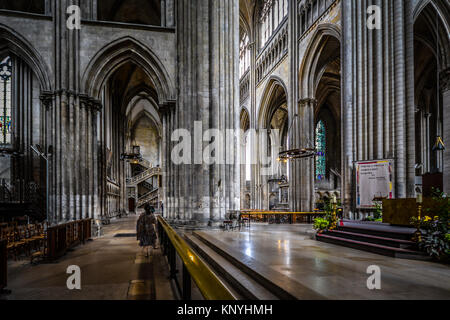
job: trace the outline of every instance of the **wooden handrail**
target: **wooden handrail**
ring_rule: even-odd
[[[183,263],[205,299],[210,300],[237,300],[233,295],[224,285],[210,269],[189,246],[171,227],[161,216],[158,216],[158,220]]]

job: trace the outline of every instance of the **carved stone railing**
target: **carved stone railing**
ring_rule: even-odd
[[[139,207],[146,203],[156,199],[159,197],[159,190],[158,188],[149,192],[138,198],[137,205]]]
[[[259,54],[256,61],[256,82],[259,83],[273,70],[284,57],[288,51],[288,23],[286,18],[281,25],[276,33],[274,34],[269,42],[263,49]]]
[[[299,38],[300,38],[311,29],[322,16],[327,13],[330,9],[336,5],[339,0],[298,0],[298,34]]]
[[[161,174],[161,169],[158,167],[154,167],[156,168],[151,168],[131,178],[127,178],[126,181],[127,185],[136,185],[144,181],[153,177]]]
[[[149,168],[153,167],[152,166],[149,161],[145,159],[141,159],[139,162],[139,164],[143,166],[144,167]]]
[[[240,101],[241,103],[246,100],[249,96],[250,82],[250,73],[248,70],[243,76],[240,81]]]

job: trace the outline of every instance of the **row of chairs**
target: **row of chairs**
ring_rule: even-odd
[[[34,224],[24,225],[10,224],[1,226],[0,231],[0,239],[7,240],[7,247],[8,257],[11,255],[16,261],[23,253],[28,257],[33,257],[34,253],[40,252],[42,247],[45,247],[46,237],[44,229],[44,224]]]

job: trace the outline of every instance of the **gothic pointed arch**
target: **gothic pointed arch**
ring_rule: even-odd
[[[91,61],[85,71],[82,80],[82,89],[94,98],[98,98],[102,87],[106,80],[117,70],[126,63],[131,62],[143,69],[154,85],[158,95],[158,99],[160,104],[173,99],[175,90],[172,82],[163,64],[157,56],[146,46],[135,39],[130,37],[123,37],[106,46],[97,53]]]
[[[307,48],[302,62],[301,63],[299,74],[300,94],[301,97],[314,98],[318,83],[324,71],[324,67],[334,59],[339,56],[340,58],[340,48],[338,52],[331,50],[328,44],[330,40],[338,42],[340,47],[341,37],[341,32],[340,27],[334,24],[324,23],[318,26]],[[324,51],[329,50],[329,53]]]
[[[283,104],[287,104],[286,96],[288,91],[286,86],[282,79],[276,76],[271,76],[268,81],[264,89],[259,110],[258,125],[260,129],[270,128],[270,123],[275,112],[277,108]],[[275,101],[273,100],[281,95],[281,101]],[[282,97],[284,94],[284,100]]]
[[[11,53],[17,56],[25,62],[34,72],[39,80],[41,91],[52,91],[52,83],[49,76],[49,69],[43,58],[35,48],[22,36],[5,25],[0,23],[0,45],[0,54],[4,55],[8,53]]]
[[[445,26],[446,31],[448,36],[449,33],[450,35],[450,3],[447,2],[449,1],[431,0],[418,0],[414,8],[413,15],[414,20],[415,22],[425,8],[430,4],[434,7],[434,8],[439,14],[440,18]]]

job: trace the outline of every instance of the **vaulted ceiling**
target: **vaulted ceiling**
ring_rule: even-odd
[[[161,0],[103,0],[98,2],[98,12],[99,20],[141,24],[154,25],[161,25]]]
[[[34,13],[43,14],[45,13],[45,0],[0,0],[0,9],[3,9],[19,11]]]
[[[147,91],[154,100],[158,102],[158,97],[153,83],[144,71],[134,63],[128,62],[119,68],[114,74],[111,79],[112,83],[112,87],[116,101],[116,105],[124,112],[127,105],[132,98],[143,91]]]
[[[259,0],[239,0],[240,10],[240,26],[242,30],[243,28],[242,33],[245,29],[245,31],[251,34],[252,32],[252,23],[256,5]]]

